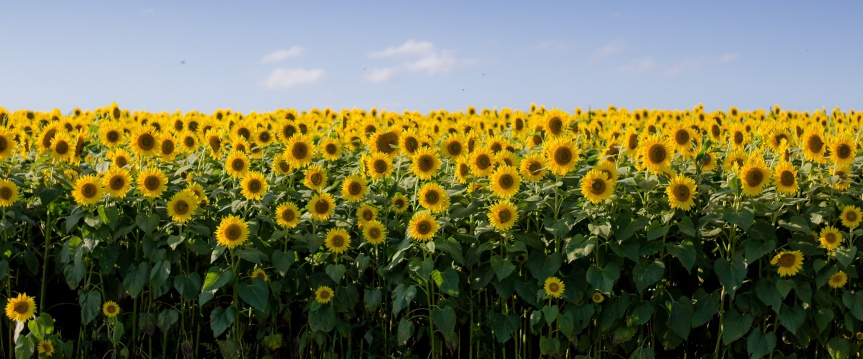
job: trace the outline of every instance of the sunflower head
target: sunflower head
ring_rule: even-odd
[[[339,254],[344,253],[349,247],[351,242],[351,238],[346,230],[341,228],[334,228],[327,232],[325,243],[326,248],[332,253]]]
[[[489,177],[492,193],[501,198],[511,198],[519,191],[521,180],[521,178],[518,172],[514,167],[504,165],[497,168]]]
[[[120,310],[120,309],[117,303],[113,301],[107,301],[103,304],[102,309],[103,315],[104,315],[109,318],[111,318],[115,317],[119,314]]]
[[[418,241],[428,241],[433,238],[439,227],[439,225],[435,217],[428,211],[419,211],[414,214],[409,223],[408,228],[408,232],[412,238]]]
[[[330,302],[334,296],[334,291],[330,287],[326,286],[321,286],[316,289],[315,294],[315,301],[320,304],[326,304]]]
[[[76,180],[74,189],[73,190],[73,197],[78,204],[83,205],[91,205],[99,202],[103,198],[104,189],[100,180],[94,175],[89,175],[80,177]]]
[[[838,271],[837,273],[833,274],[830,278],[828,282],[831,288],[837,289],[845,286],[848,278],[846,273],[842,271]]]
[[[244,197],[249,200],[259,200],[267,193],[268,187],[267,181],[262,173],[255,171],[249,171],[243,178],[241,182],[242,191],[241,192]]]
[[[55,349],[53,345],[53,341],[50,339],[43,339],[38,344],[37,350],[40,355],[40,357],[44,356],[45,357],[51,357],[55,353]]]
[[[276,222],[282,227],[286,229],[290,229],[294,228],[299,224],[300,220],[300,214],[297,205],[291,202],[287,202],[282,204],[277,207],[276,212]]]
[[[365,180],[361,177],[357,175],[350,175],[345,178],[342,184],[341,189],[342,198],[350,202],[359,202],[365,197],[368,192],[368,187]]]
[[[399,131],[396,129],[391,129],[387,130],[379,130],[369,137],[369,147],[371,147],[372,152],[378,152],[393,156],[397,154],[399,150]]]
[[[387,228],[380,221],[376,220],[372,220],[367,222],[363,224],[362,232],[364,239],[368,242],[373,245],[377,245],[384,242],[386,238],[387,232]]]
[[[328,161],[334,161],[340,158],[342,154],[342,146],[341,141],[335,138],[329,137],[320,141],[318,145],[319,151],[322,157]]]
[[[471,153],[469,163],[472,174],[478,177],[484,177],[490,174],[494,169],[495,162],[491,149],[487,147],[481,146]]]
[[[396,193],[391,200],[391,206],[392,210],[396,213],[402,213],[408,210],[408,199],[404,194],[400,193]]]
[[[319,190],[323,189],[326,185],[328,178],[326,171],[319,165],[314,164],[307,167],[304,173],[304,179],[303,183],[309,188],[315,190]]]
[[[553,109],[545,113],[543,121],[543,126],[545,133],[553,137],[557,137],[565,134],[569,125],[571,116],[567,113],[558,109]]]
[[[547,278],[544,282],[544,286],[543,286],[546,296],[550,298],[559,298],[563,295],[565,288],[565,284],[558,278],[553,276]]]
[[[792,276],[798,273],[802,268],[804,257],[801,251],[796,250],[794,251],[783,251],[776,255],[774,257],[771,261],[771,265],[779,265],[778,272],[781,277]]]
[[[216,230],[216,238],[218,243],[230,249],[232,249],[243,244],[248,238],[249,234],[247,221],[246,222],[239,217],[234,215],[230,215],[222,219]]]
[[[670,165],[674,154],[670,145],[667,139],[658,134],[654,134],[647,137],[642,143],[641,156],[642,163],[646,169],[654,173],[659,173],[661,169]]]
[[[609,198],[613,192],[615,182],[609,179],[605,173],[596,169],[592,169],[582,178],[581,185],[581,192],[587,200],[594,204],[599,203]]]
[[[835,250],[840,246],[843,241],[842,233],[836,228],[831,226],[826,226],[828,227],[823,228],[819,234],[819,241],[821,246],[829,251]]]
[[[142,157],[154,155],[158,146],[158,142],[155,134],[154,134],[149,126],[141,126],[133,132],[131,140],[131,145],[133,152],[137,155]]]
[[[429,180],[435,175],[441,166],[442,162],[434,150],[428,147],[419,148],[412,157],[411,169],[416,177],[422,180]]]
[[[694,179],[678,174],[669,183],[668,187],[666,187],[666,193],[668,197],[669,204],[671,208],[678,208],[687,211],[691,209],[694,205],[693,197],[694,197],[696,188]]]
[[[450,199],[443,187],[436,183],[431,182],[425,184],[419,189],[417,197],[420,206],[435,213],[446,211],[450,205]]]
[[[487,215],[490,223],[495,228],[501,231],[509,230],[515,224],[519,217],[516,206],[508,200],[501,200],[490,207]]]
[[[312,219],[322,221],[329,219],[335,208],[335,202],[331,195],[327,193],[314,194],[307,205],[307,210],[310,214]]]
[[[235,178],[240,178],[244,176],[248,171],[250,166],[250,161],[248,157],[245,153],[238,151],[231,151],[228,155],[225,161],[225,170],[228,175]]]
[[[591,298],[594,303],[598,304],[604,301],[605,298],[604,297],[600,292],[595,292],[592,296]]]
[[[36,310],[35,297],[28,297],[26,293],[20,293],[17,297],[10,296],[7,301],[6,308],[6,314],[9,319],[14,321],[25,322],[34,316]]]
[[[114,167],[110,169],[103,175],[102,182],[103,187],[111,197],[120,198],[125,197],[126,194],[131,187],[132,180],[128,170],[127,169]]]
[[[143,196],[151,198],[158,197],[164,192],[167,187],[168,180],[165,174],[158,168],[153,167],[151,168],[147,168],[140,172],[137,179],[138,184],[137,188]]]
[[[172,218],[172,220],[178,223],[185,223],[192,217],[197,209],[199,200],[197,198],[192,192],[186,191],[180,191],[174,195],[170,201],[168,201],[167,206],[168,215]]]
[[[466,153],[467,153],[467,147],[463,138],[457,134],[449,135],[441,144],[440,148],[445,157],[451,159],[455,159]]]
[[[763,158],[757,156],[753,156],[748,159],[743,167],[740,171],[740,177],[743,187],[743,193],[748,196],[756,196],[762,192],[772,174],[770,169],[765,165]]]
[[[263,269],[259,268],[255,268],[249,276],[253,279],[258,278],[264,281],[264,282],[268,282],[269,278],[267,274]]]
[[[847,228],[852,229],[858,227],[863,219],[863,213],[860,208],[852,205],[849,205],[844,207],[840,216],[842,224]]]
[[[546,163],[549,170],[556,175],[565,175],[573,169],[578,161],[578,150],[575,144],[570,138],[560,137],[544,143],[544,150],[546,158]]]
[[[291,165],[298,168],[304,167],[310,163],[315,151],[310,138],[305,135],[293,135],[287,142],[285,152],[286,156],[290,161]]]
[[[5,179],[0,179],[0,208],[8,207],[15,203],[18,199],[18,189],[17,185],[13,182],[9,180]]]
[[[782,161],[774,170],[774,183],[778,192],[788,195],[793,195],[798,191],[797,171],[793,165],[788,162]]]
[[[392,159],[384,153],[376,152],[366,158],[366,173],[374,180],[379,180],[387,178],[391,175],[393,168]]]

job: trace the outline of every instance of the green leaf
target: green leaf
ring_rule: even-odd
[[[640,241],[634,238],[630,240],[622,241],[610,240],[608,243],[612,250],[617,256],[627,258],[637,263],[641,255],[640,250]]]
[[[741,256],[735,256],[732,263],[724,258],[717,259],[714,265],[715,272],[720,282],[733,300],[736,291],[743,283],[747,273],[745,264]]]
[[[633,352],[630,356],[629,359],[654,359],[654,352],[652,348],[650,347],[640,347],[634,351]]]
[[[464,264],[464,258],[462,254],[462,250],[461,245],[452,238],[448,239],[442,239],[442,238],[434,241],[436,248],[441,251],[450,255],[455,262],[459,264]]]
[[[142,262],[136,267],[133,265],[130,266],[126,276],[123,281],[123,286],[132,298],[136,298],[142,291],[151,270],[150,266],[148,262]]]
[[[15,342],[15,351],[14,349],[16,359],[32,359],[33,355],[36,350],[36,346],[33,340],[30,336],[24,336],[19,338],[17,342]]]
[[[842,296],[842,301],[845,306],[848,310],[855,318],[859,320],[863,320],[863,291],[859,291],[855,293],[853,293],[845,290]]]
[[[653,222],[649,228],[646,236],[648,241],[651,241],[658,238],[665,236],[669,230],[671,226],[669,225],[662,226],[659,222]]]
[[[673,332],[685,340],[686,340],[691,329],[693,308],[690,299],[682,295],[677,301],[672,301],[668,324]]]
[[[432,272],[432,276],[440,290],[452,296],[459,296],[459,277],[458,273],[452,268],[448,268],[441,272],[436,270]]]
[[[187,275],[179,274],[174,279],[173,283],[175,288],[185,300],[192,300],[200,292],[202,283],[199,274],[194,272]]]
[[[265,311],[269,301],[269,287],[263,279],[257,278],[253,278],[251,283],[239,283],[238,287],[237,287],[240,298],[249,305],[258,310],[263,312]]]
[[[806,313],[803,307],[798,305],[791,306],[783,305],[778,317],[781,324],[787,329],[796,335],[799,328],[804,324],[806,317]]]
[[[683,217],[678,221],[677,226],[680,232],[691,237],[696,237],[696,231],[692,220],[688,217]]]
[[[756,282],[755,291],[758,298],[765,304],[771,307],[774,311],[779,312],[782,303],[783,297],[777,288],[776,283],[767,278],[763,277]]]
[[[325,270],[326,274],[337,284],[341,281],[346,271],[346,267],[341,264],[328,264]]]
[[[162,332],[165,333],[178,321],[180,312],[174,308],[169,310],[165,310],[159,313],[157,321],[157,324]]]
[[[812,232],[810,228],[806,219],[800,216],[792,216],[788,221],[782,220],[778,222],[780,226],[793,232],[802,232],[808,234]]]
[[[82,293],[79,299],[79,303],[81,306],[81,316],[83,324],[87,324],[94,320],[101,312],[102,302],[102,294],[97,290],[92,290],[86,293]]]
[[[559,308],[555,305],[546,305],[542,308],[543,316],[547,324],[550,325],[557,319],[559,312]]]
[[[540,350],[542,355],[551,355],[557,353],[560,349],[560,343],[558,338],[551,337],[545,336],[540,337]]]
[[[414,330],[414,324],[410,321],[403,317],[400,321],[398,327],[397,333],[399,345],[404,345],[412,337]]]
[[[767,355],[775,349],[777,338],[774,332],[764,333],[757,327],[752,329],[747,339],[747,348],[750,358],[760,358]]]
[[[545,256],[541,251],[533,251],[530,255],[528,261],[528,267],[535,279],[542,281],[549,277],[556,275],[562,263],[562,255],[558,252],[554,252],[547,256]]]
[[[283,277],[285,276],[291,266],[296,260],[296,255],[294,251],[284,252],[277,249],[272,253],[271,257],[273,265],[277,272]]]
[[[160,260],[156,262],[151,271],[149,277],[152,282],[153,287],[161,287],[165,282],[170,275],[171,269],[171,262],[168,260]]]
[[[636,307],[630,314],[630,316],[627,322],[628,325],[644,325],[650,320],[653,315],[654,311],[652,304],[648,301],[643,301],[636,306]]]
[[[118,222],[120,212],[117,207],[106,207],[103,205],[98,206],[98,212],[103,222],[108,224],[111,229],[116,229]]]
[[[725,314],[722,320],[722,340],[725,345],[728,345],[745,335],[752,327],[752,316],[748,314],[742,314],[735,309],[732,308],[725,312]]]
[[[665,270],[665,263],[659,260],[653,261],[642,260],[637,264],[633,270],[633,274],[637,289],[638,292],[644,292],[649,287],[658,281],[663,277]]]
[[[372,312],[379,308],[382,301],[382,288],[375,288],[371,290],[366,290],[364,293],[364,305],[367,311]]]
[[[695,328],[705,324],[712,320],[714,316],[718,313],[720,304],[720,293],[718,290],[711,293],[705,297],[697,301],[694,306],[694,310],[692,318],[692,323],[691,327]]]
[[[680,244],[668,243],[666,245],[666,249],[668,253],[678,259],[687,271],[691,271],[691,270],[695,263],[696,257],[696,253],[693,242],[687,240],[683,240]]]
[[[308,315],[309,326],[312,331],[318,331],[328,333],[332,331],[336,324],[336,317],[334,307],[333,305],[327,305],[319,308],[318,310],[311,310]]]
[[[832,309],[824,307],[818,307],[814,316],[817,327],[819,332],[822,332],[828,328],[832,324],[835,317],[835,313]]]
[[[502,281],[508,277],[517,267],[510,261],[499,255],[493,255],[490,260],[490,264],[495,273],[497,277],[498,281]]]
[[[431,317],[434,323],[434,326],[438,328],[443,335],[447,343],[453,343],[457,342],[458,338],[457,334],[455,333],[456,315],[454,309],[449,306],[442,307],[436,306],[431,309]]]
[[[649,218],[643,216],[639,216],[633,219],[627,216],[620,216],[615,222],[616,231],[613,233],[618,240],[623,241],[630,238],[636,233],[643,230],[650,222]]]
[[[235,322],[238,311],[233,305],[226,308],[220,306],[215,308],[214,308],[210,315],[210,324],[214,337],[218,337]]]
[[[844,339],[837,337],[833,337],[828,341],[827,346],[828,352],[833,359],[843,359],[850,358],[853,354],[850,341],[846,339]]]
[[[259,264],[267,260],[267,256],[262,252],[256,248],[250,247],[252,248],[248,248],[235,251],[237,256],[247,261],[252,263]]]
[[[396,288],[393,294],[393,303],[392,305],[393,315],[397,315],[402,309],[406,308],[409,303],[416,297],[417,291],[416,286],[412,285],[405,287],[404,283],[400,283]]]
[[[586,238],[580,234],[578,234],[573,237],[567,239],[565,243],[565,252],[567,257],[567,261],[571,262],[577,259],[585,257],[592,253],[596,245],[596,241],[595,237]]]
[[[519,324],[520,324],[518,315],[514,314],[506,315],[499,313],[494,313],[490,319],[489,326],[499,343],[504,343],[511,339],[513,335],[519,328]]]
[[[755,216],[753,211],[746,207],[744,207],[739,210],[728,209],[724,211],[723,215],[723,219],[727,222],[736,225],[744,231],[748,230],[753,224]]]
[[[52,317],[47,313],[41,313],[37,318],[28,322],[27,325],[31,333],[41,342],[46,336],[51,335],[54,331],[54,321]]]
[[[836,254],[835,255],[837,260],[843,267],[847,268],[851,263],[855,259],[857,251],[857,246],[845,247],[841,247],[841,246],[832,252]]]
[[[606,264],[605,268],[600,268],[594,265],[589,268],[586,274],[587,281],[597,290],[606,294],[611,292],[614,284],[620,276],[620,269],[618,265],[612,261]]]
[[[154,213],[149,214],[143,213],[139,213],[136,217],[136,223],[140,229],[144,231],[146,234],[150,234],[155,231],[159,223],[160,219],[159,215]]]
[[[198,297],[200,306],[202,306],[214,297],[215,292],[220,288],[234,280],[234,276],[233,271],[229,268],[223,269],[215,266],[209,268],[204,280],[204,283],[202,287],[201,292]]]

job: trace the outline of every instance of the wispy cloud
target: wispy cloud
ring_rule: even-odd
[[[669,77],[674,77],[679,75],[686,71],[696,69],[702,66],[704,60],[692,59],[684,59],[663,72],[662,76]]]
[[[594,51],[591,57],[591,60],[598,61],[606,58],[610,56],[623,51],[624,47],[623,41],[619,40],[615,40]]]
[[[288,68],[279,68],[273,70],[264,82],[263,86],[269,89],[285,89],[301,85],[312,84],[319,81],[324,75],[324,69]]]
[[[266,55],[261,59],[261,63],[275,63],[283,61],[287,59],[302,56],[307,51],[303,47],[294,45],[288,49],[277,50]]]
[[[559,51],[564,50],[570,47],[567,43],[557,40],[547,40],[541,42],[535,46],[535,49],[548,51],[550,50]]]
[[[729,63],[735,61],[739,58],[739,54],[735,53],[727,53],[722,55],[721,55],[718,60],[721,63]]]
[[[627,64],[613,69],[613,72],[621,74],[628,74],[645,73],[651,71],[656,67],[656,63],[653,59],[649,57],[634,59]]]
[[[370,82],[385,82],[393,79],[397,73],[406,72],[419,72],[431,75],[446,74],[459,67],[472,65],[478,63],[474,60],[458,58],[456,50],[438,50],[433,42],[409,40],[404,44],[379,51],[373,51],[368,54],[369,58],[385,60],[390,59],[401,60],[401,63],[395,66],[374,69],[364,78]]]

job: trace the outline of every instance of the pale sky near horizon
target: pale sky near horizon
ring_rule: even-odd
[[[8,110],[94,109],[116,102],[123,108],[155,112],[196,110],[210,112],[222,107],[244,112],[292,108],[378,108],[392,111],[479,108],[527,108],[531,102],[560,109],[620,107],[635,108],[689,109],[702,102],[707,110],[765,108],[778,104],[784,108],[800,110],[863,109],[863,1],[755,1],[725,2],[655,1],[562,2],[369,1],[333,2],[123,1],[61,1],[23,2],[1,1],[0,10],[0,105]]]

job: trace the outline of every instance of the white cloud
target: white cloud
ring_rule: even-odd
[[[673,66],[664,72],[663,71],[663,76],[669,77],[673,77],[679,75],[684,72],[689,70],[698,68],[702,65],[702,61],[693,59],[684,59]]]
[[[287,49],[278,50],[264,56],[261,61],[263,63],[274,63],[283,61],[287,59],[292,58],[298,57],[304,54],[306,50],[303,47],[295,45]]]
[[[591,57],[592,60],[595,61],[601,60],[608,57],[612,55],[623,51],[624,49],[623,42],[619,40],[615,40],[596,50]]]
[[[539,43],[535,48],[538,50],[554,50],[558,51],[567,49],[569,46],[564,42],[557,40],[547,40]]]
[[[385,82],[393,79],[398,72],[398,69],[389,67],[390,68],[380,68],[372,69],[370,73],[365,76],[365,81],[376,83]]]
[[[643,73],[648,72],[652,70],[656,67],[656,62],[651,58],[647,57],[645,58],[635,59],[631,60],[628,64],[615,68],[614,72],[621,74],[626,74]]]
[[[263,85],[269,89],[284,89],[300,85],[311,84],[320,80],[324,74],[324,69],[288,68],[277,68],[279,69],[274,69],[264,82]]]
[[[735,53],[728,53],[720,56],[718,60],[721,63],[729,63],[735,61],[739,56],[739,54]]]
[[[369,53],[369,57],[374,58],[387,58],[403,56],[427,56],[435,52],[435,46],[432,42],[409,40],[404,44],[398,47],[392,47],[381,51]]]
[[[447,73],[451,71],[459,65],[460,61],[455,58],[455,51],[440,51],[442,52],[433,53],[418,60],[404,63],[405,68],[409,71],[424,71],[429,75]]]

